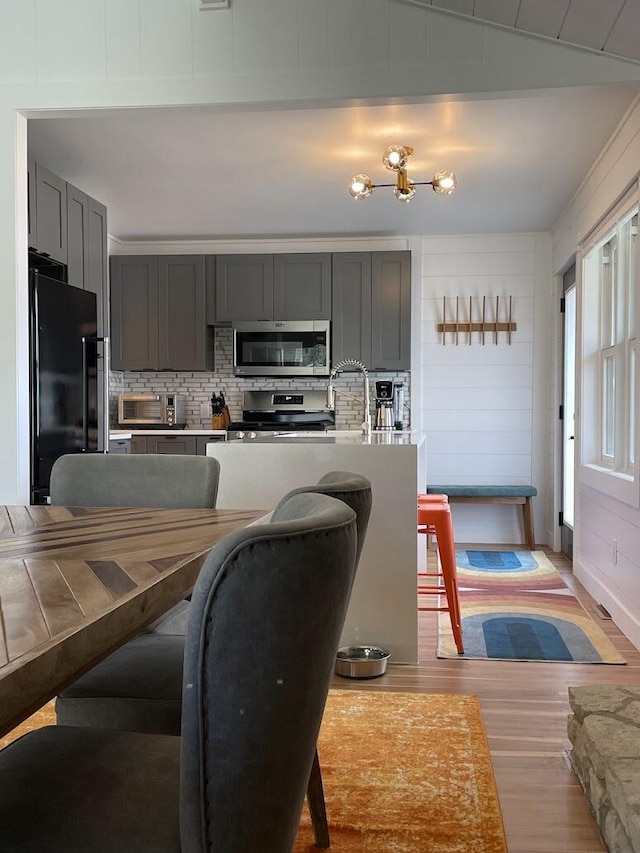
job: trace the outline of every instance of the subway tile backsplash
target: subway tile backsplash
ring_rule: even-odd
[[[159,393],[174,391],[187,394],[188,426],[192,428],[210,428],[210,398],[212,393],[224,393],[232,420],[242,420],[242,395],[245,390],[274,389],[300,389],[323,390],[328,382],[324,378],[276,377],[241,378],[232,374],[232,331],[230,327],[216,327],[214,336],[215,356],[215,373],[191,372],[115,371],[110,374],[110,393],[111,425],[117,427],[117,396],[121,393]],[[362,420],[362,404],[338,393],[336,397],[336,428],[341,429],[358,429]],[[409,426],[410,398],[410,373],[406,371],[395,373],[370,373],[372,419],[374,415],[375,380],[380,379],[392,379],[403,382],[405,387],[405,428]],[[362,394],[360,375],[356,373],[346,373],[339,376],[335,382],[336,389],[358,397]]]

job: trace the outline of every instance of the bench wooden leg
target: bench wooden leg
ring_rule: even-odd
[[[526,544],[530,550],[535,550],[534,521],[533,523],[532,497],[526,497],[523,506],[523,515],[525,538]]]

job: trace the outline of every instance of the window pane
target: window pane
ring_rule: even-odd
[[[628,379],[629,389],[628,398],[629,402],[628,425],[628,464],[631,468],[635,463],[635,431],[636,391],[636,347],[631,347],[629,354],[629,381]]]
[[[612,346],[616,342],[615,329],[615,320],[616,314],[615,310],[616,288],[616,262],[617,256],[616,239],[612,238],[603,245],[601,252],[602,298],[602,347]]]
[[[603,381],[603,435],[602,450],[603,456],[613,459],[615,452],[615,356],[610,356],[605,358],[604,362]]]
[[[628,338],[633,340],[637,335],[637,319],[636,315],[637,311],[637,294],[638,284],[637,280],[638,270],[638,214],[636,213],[630,222],[628,252],[628,285],[629,289],[628,308]]]

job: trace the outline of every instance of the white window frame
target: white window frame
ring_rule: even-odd
[[[637,337],[640,296],[638,279],[640,244],[639,238],[631,236],[630,221],[638,212],[638,190],[637,185],[581,246],[580,263],[582,300],[581,413],[581,476],[585,484],[633,506],[640,507],[640,472],[637,449],[639,444]],[[608,262],[604,261],[605,246],[611,246]]]

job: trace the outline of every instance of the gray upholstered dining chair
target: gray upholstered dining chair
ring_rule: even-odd
[[[269,524],[251,526],[226,537],[209,553],[194,589],[186,643],[181,738],[101,729],[54,726],[31,732],[0,751],[0,820],[3,853],[113,853],[120,850],[141,853],[247,853],[254,850],[289,853],[293,846],[355,568],[356,521],[354,512],[343,503],[323,495],[299,493],[278,508]]]
[[[105,727],[131,731],[174,735],[180,733],[182,702],[182,664],[184,652],[184,636],[177,634],[148,633],[139,636],[120,648],[63,691],[56,701],[57,722],[62,725]],[[372,505],[371,483],[367,478],[350,472],[334,471],[327,474],[316,484],[301,487],[285,495],[273,512],[276,516],[293,495],[305,493],[318,493],[340,499],[356,512],[357,524],[357,566],[364,541]],[[316,752],[308,785],[308,802],[318,848],[330,846],[320,766]],[[188,612],[188,606],[179,613],[181,620]]]
[[[220,473],[219,461],[212,457],[162,454],[67,454],[57,459],[52,468],[50,482],[51,504],[67,506],[106,507],[110,506],[131,507],[194,508],[215,507]]]

